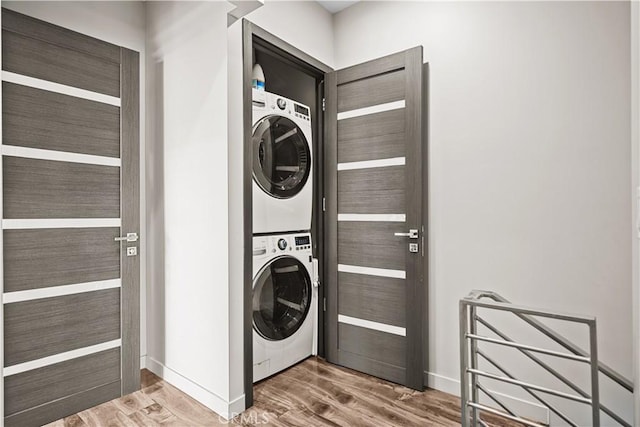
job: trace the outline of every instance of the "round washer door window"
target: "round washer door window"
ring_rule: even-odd
[[[253,327],[265,339],[274,341],[285,339],[295,333],[302,325],[308,313],[311,302],[311,281],[307,270],[296,258],[285,256],[273,260],[260,272],[254,282],[253,295]]]
[[[263,190],[274,197],[283,199],[292,197],[301,191],[307,181],[311,167],[311,158],[308,143],[301,129],[291,120],[282,116],[272,115],[264,118],[255,125],[252,136],[253,152],[253,173],[254,179]]]

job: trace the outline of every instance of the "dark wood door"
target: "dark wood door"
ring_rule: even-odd
[[[423,298],[424,232],[422,217],[422,117],[423,109],[422,48],[416,48],[327,74],[326,82],[326,146],[325,169],[327,268],[325,279],[328,291],[327,338],[328,361],[421,390],[423,386],[422,302]]]
[[[2,326],[4,350],[2,361],[3,414],[5,426],[41,425],[139,389],[139,241],[132,237],[127,241],[118,240],[124,233],[139,233],[139,54],[2,8],[2,255]]]

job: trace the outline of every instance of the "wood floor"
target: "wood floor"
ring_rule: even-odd
[[[227,421],[147,370],[143,370],[142,389],[135,393],[106,403],[50,424],[49,427],[116,426],[209,426],[213,427],[233,425],[244,426],[342,426],[346,427],[369,426],[383,427],[412,426],[460,426],[459,400],[455,397],[435,390],[420,392],[329,364],[318,358],[310,358],[278,375],[257,384],[254,389],[254,406],[231,421]],[[493,426],[508,426],[517,425],[492,417],[486,417],[486,421]]]

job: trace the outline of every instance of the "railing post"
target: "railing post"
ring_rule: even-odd
[[[592,425],[595,427],[600,427],[600,412],[599,389],[599,378],[597,333],[596,323],[595,319],[589,322],[590,365],[591,377],[591,387]]]
[[[470,345],[470,364],[472,369],[478,369],[477,340],[471,340]],[[469,332],[474,335],[477,334],[477,329],[476,314],[477,308],[472,305],[469,308]],[[475,403],[480,403],[478,398],[477,375],[471,375],[471,401]],[[471,409],[472,417],[472,426],[477,427],[478,419],[478,409],[474,407]]]
[[[469,390],[468,373],[467,371],[469,359],[469,352],[467,336],[468,330],[467,306],[465,301],[461,300],[459,304],[459,318],[460,326],[459,331],[460,335],[459,339],[460,345],[460,361],[461,383],[461,427],[469,427],[469,423],[468,408],[467,404],[469,395]]]

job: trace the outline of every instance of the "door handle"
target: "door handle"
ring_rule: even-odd
[[[134,232],[135,233],[127,233],[126,236],[116,237],[114,239],[115,241],[119,241],[134,242],[138,241],[138,234]]]
[[[418,230],[416,229],[410,229],[408,233],[397,232],[393,234],[395,235],[393,236],[403,237],[407,237],[411,239],[418,239],[419,237]]]

